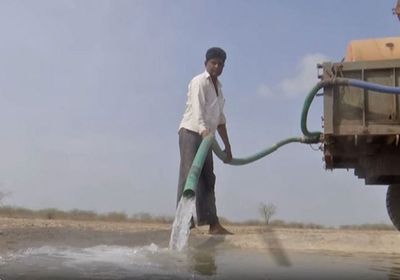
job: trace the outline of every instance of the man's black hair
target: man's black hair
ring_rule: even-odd
[[[215,58],[219,58],[223,60],[223,62],[225,62],[227,55],[226,57],[226,52],[222,49],[218,47],[211,47],[213,48],[208,49],[206,53],[206,62],[211,59]]]

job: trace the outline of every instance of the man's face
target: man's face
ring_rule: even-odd
[[[218,58],[211,58],[213,59],[209,59],[205,64],[206,70],[212,77],[218,77],[222,72],[224,67],[224,63],[222,59]]]

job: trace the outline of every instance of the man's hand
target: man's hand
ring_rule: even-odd
[[[228,136],[226,126],[225,124],[220,124],[217,129],[218,129],[218,132],[221,137],[222,140],[225,145],[225,149],[224,152],[226,153],[226,157],[224,161],[224,163],[228,163],[232,161],[232,154]]]
[[[226,157],[224,161],[224,163],[228,163],[232,161],[232,155],[231,148],[230,146],[226,146],[224,152],[226,153]]]
[[[209,135],[210,134],[210,130],[208,129],[206,129],[202,131],[201,134],[201,135],[203,139]]]

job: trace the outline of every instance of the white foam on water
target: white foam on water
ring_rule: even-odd
[[[126,264],[137,263],[139,260],[145,263],[148,255],[159,253],[167,250],[159,247],[153,243],[143,247],[132,247],[101,245],[85,248],[63,247],[44,246],[36,248],[29,248],[15,255],[16,258],[27,257],[56,257],[66,259],[70,262],[80,263],[97,262],[101,262],[113,264]]]
[[[38,275],[44,274],[52,269],[58,271],[62,274],[72,272],[93,279],[98,276],[111,278],[157,274],[162,275],[179,275],[179,273],[187,274],[186,261],[186,257],[181,254],[176,254],[167,248],[161,248],[152,243],[148,246],[136,247],[101,245],[91,247],[83,248],[64,246],[45,246],[34,248],[29,248],[15,252],[11,252],[5,256],[0,257],[0,270],[11,271],[18,266],[17,272],[26,273],[36,273]]]
[[[172,250],[182,251],[187,245],[189,237],[190,231],[191,219],[195,213],[195,197],[188,198],[182,197],[178,205],[175,217],[172,228],[170,240],[169,247]]]

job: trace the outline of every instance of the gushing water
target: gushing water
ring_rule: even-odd
[[[195,197],[186,198],[188,197],[182,197],[178,205],[175,217],[172,228],[169,246],[170,249],[180,251],[186,247],[188,240],[190,232],[191,218],[193,217],[195,210]]]
[[[92,247],[74,247],[62,245],[53,246],[47,245],[39,247],[30,247],[25,249],[7,253],[0,260],[0,279],[113,279],[117,280],[124,279],[188,279],[192,273],[188,268],[188,263],[182,256],[175,254],[166,248],[161,248],[153,243],[147,246],[134,247],[110,245],[100,245]]]

